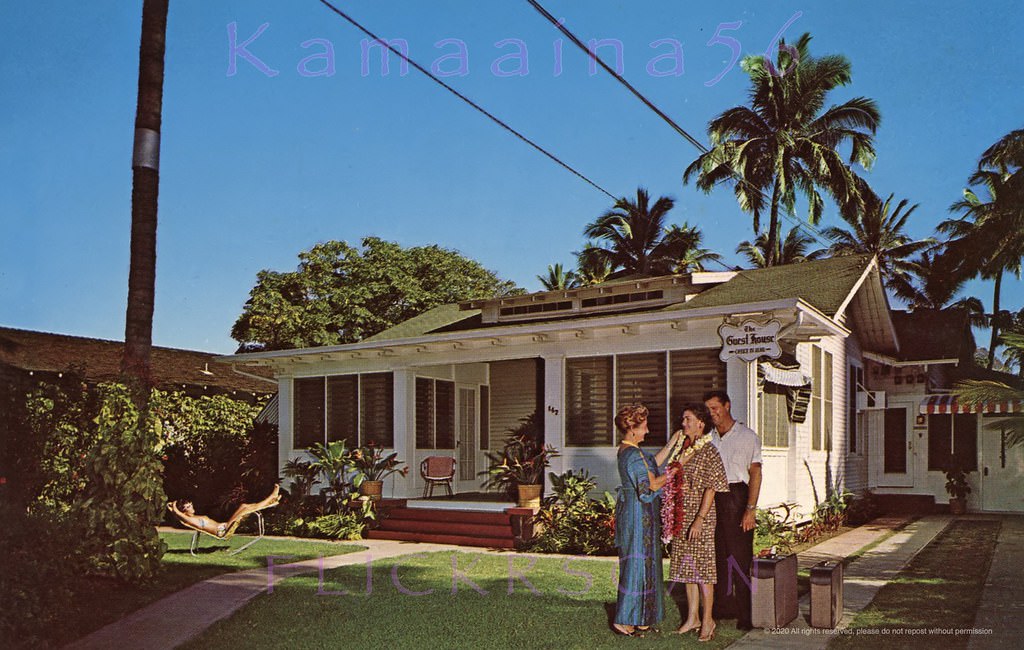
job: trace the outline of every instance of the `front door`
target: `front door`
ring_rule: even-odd
[[[912,487],[914,483],[914,457],[910,421],[913,411],[909,405],[895,405],[885,409],[881,445],[874,459],[879,464],[878,487]]]
[[[982,509],[986,511],[1003,512],[1024,512],[1024,448],[1020,445],[1010,445],[1009,423],[1005,418],[989,421],[984,417],[981,432],[982,440],[981,491]],[[1016,427],[1022,426],[1018,419]]]
[[[458,393],[457,440],[457,492],[479,491],[480,487],[476,460],[477,452],[477,389],[460,387]]]

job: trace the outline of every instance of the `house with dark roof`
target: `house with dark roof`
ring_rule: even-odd
[[[0,382],[9,385],[27,380],[48,379],[72,372],[91,383],[119,380],[124,343],[121,342],[10,328],[0,327]],[[155,387],[163,390],[183,392],[192,396],[226,394],[234,398],[252,403],[276,393],[276,382],[270,373],[260,369],[241,372],[217,360],[222,356],[214,353],[153,346],[151,354],[152,377]]]
[[[427,456],[452,456],[457,462],[454,484],[458,493],[479,491],[487,451],[501,448],[507,432],[531,415],[542,425],[544,440],[562,451],[549,468],[556,473],[584,468],[599,481],[599,489],[614,490],[618,482],[615,459],[618,441],[612,420],[618,406],[641,401],[650,409],[648,445],[661,446],[679,425],[683,404],[700,400],[705,390],[725,389],[731,397],[733,415],[753,427],[763,439],[762,507],[794,502],[806,517],[832,489],[918,495],[939,503],[947,502],[938,463],[970,453],[966,421],[932,419],[929,410],[948,397],[950,383],[973,368],[973,338],[961,318],[891,311],[875,260],[864,256],[847,256],[763,269],[626,279],[593,286],[440,306],[355,344],[241,354],[223,358],[237,365],[270,370],[280,383],[280,464],[305,456],[309,445],[335,440],[384,446],[415,469]],[[423,491],[423,478],[414,472],[389,477],[384,495],[411,499]],[[977,469],[998,459],[988,455],[984,415],[974,414]],[[974,509],[1024,510],[1017,502],[973,500]],[[990,490],[979,470],[970,476],[982,496]]]

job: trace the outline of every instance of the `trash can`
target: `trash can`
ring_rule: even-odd
[[[763,628],[784,627],[798,616],[797,582],[797,554],[755,558],[752,565],[752,623],[754,627]]]
[[[835,628],[842,617],[843,607],[843,565],[841,561],[835,560],[821,561],[812,567],[810,573],[810,591],[811,595],[810,620],[811,627],[818,628]]]

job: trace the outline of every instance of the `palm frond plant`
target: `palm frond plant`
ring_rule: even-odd
[[[503,448],[500,452],[485,452],[489,462],[489,468],[479,473],[487,477],[483,485],[484,489],[499,489],[509,496],[515,496],[518,485],[533,485],[540,484],[551,459],[561,455],[557,449],[540,441],[540,429],[537,422],[539,414],[535,412],[521,419],[519,425],[511,430]]]
[[[345,441],[333,441],[326,444],[316,443],[308,450],[314,459],[311,463],[326,486],[320,490],[320,494],[325,498],[325,509],[329,514],[343,510],[345,498],[351,492],[353,485],[348,473],[354,462]]]

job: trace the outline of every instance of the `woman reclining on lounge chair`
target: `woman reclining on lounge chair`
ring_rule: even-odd
[[[216,537],[223,538],[240,519],[249,514],[276,505],[280,500],[279,485],[275,485],[273,492],[262,501],[250,504],[246,503],[241,504],[226,522],[221,523],[209,517],[195,514],[193,502],[186,500],[180,500],[168,503],[168,509],[176,515],[184,524]]]

